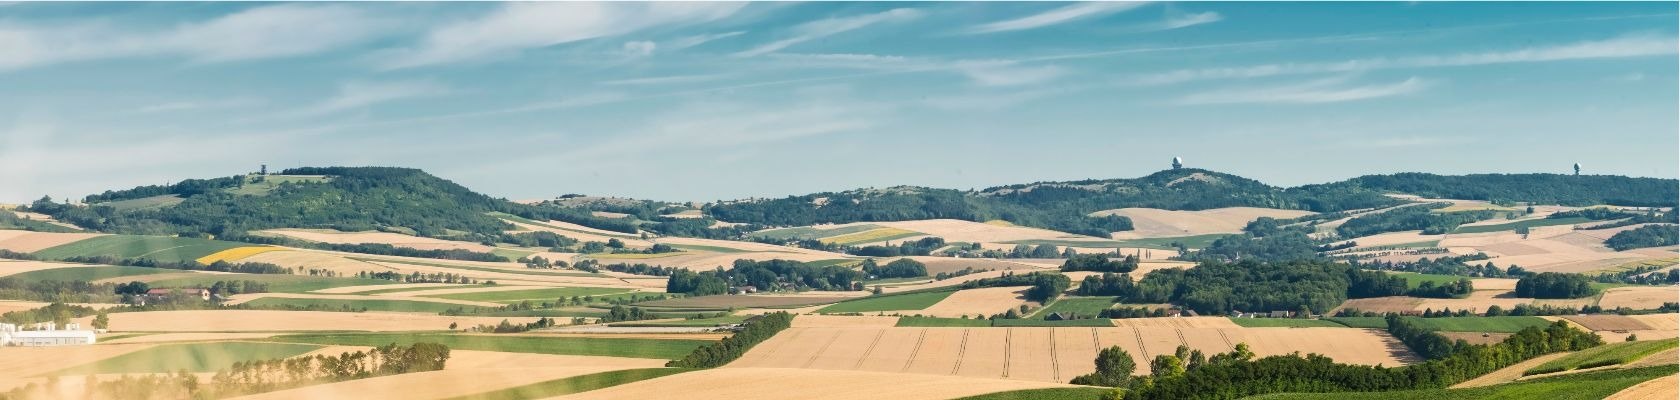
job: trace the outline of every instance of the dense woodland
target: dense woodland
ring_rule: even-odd
[[[1606,246],[1619,251],[1642,248],[1680,245],[1680,226],[1664,224],[1654,224],[1620,232],[1605,241]]]
[[[1007,273],[1002,276],[994,278],[986,278],[964,282],[959,288],[966,289],[993,287],[1030,286],[1024,294],[1025,299],[1046,304],[1060,296],[1071,284],[1071,279],[1064,274],[1045,272],[1034,272],[1025,274],[1017,274]]]
[[[1440,198],[1489,201],[1498,203],[1513,202],[1527,202],[1539,204],[1557,204],[1569,206],[1612,205],[1655,207],[1675,207],[1680,196],[1680,187],[1674,179],[1645,178],[1603,175],[1525,174],[1478,174],[1451,176],[1422,173],[1399,173],[1388,175],[1370,175],[1322,185],[1309,185],[1301,187],[1337,191],[1365,189],[1413,194],[1429,198]]]
[[[1452,205],[1448,203],[1432,203],[1430,204],[1402,207],[1379,213],[1368,214],[1348,220],[1336,229],[1337,233],[1345,238],[1363,237],[1380,233],[1414,230],[1422,230],[1425,235],[1445,234],[1463,224],[1489,219],[1495,216],[1494,211],[1469,211],[1438,213],[1433,211]]]
[[[1569,273],[1545,272],[1520,278],[1516,285],[1515,291],[1516,297],[1550,299],[1566,299],[1586,297],[1598,293],[1591,286],[1591,280],[1584,275]]]
[[[861,290],[862,273],[850,268],[838,266],[815,266],[796,261],[776,259],[763,261],[741,259],[734,262],[731,269],[719,269],[711,271],[695,272],[684,269],[657,269],[669,277],[667,285],[667,293],[682,293],[694,296],[728,294],[745,286],[751,286],[761,291],[828,290]],[[628,272],[638,268],[628,265],[623,272]],[[655,271],[654,267],[643,267],[642,271]]]

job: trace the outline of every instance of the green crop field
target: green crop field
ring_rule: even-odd
[[[33,282],[50,280],[61,281],[92,281],[111,278],[181,272],[180,270],[122,266],[92,266],[88,267],[71,267],[40,270],[21,273],[7,276],[7,278],[13,278],[26,282]]]
[[[149,283],[152,288],[209,287],[218,281],[233,280],[248,280],[268,283],[270,292],[287,293],[301,293],[330,288],[347,286],[380,285],[398,283],[394,281],[379,279],[349,278],[298,275],[263,274],[203,274],[203,276],[176,278],[154,281]]]
[[[1450,317],[1432,318],[1406,317],[1412,321],[1430,329],[1449,332],[1477,332],[1514,333],[1526,327],[1534,327],[1543,328],[1551,322],[1537,317],[1521,316],[1502,316],[1492,317],[1474,316],[1472,317]],[[1333,317],[1326,320],[1357,328],[1387,329],[1387,325],[1384,317]]]
[[[868,312],[907,310],[921,310],[933,305],[951,295],[955,291],[935,291],[906,294],[899,294],[867,297],[854,300],[850,300],[831,305],[818,310],[819,313],[835,313]]]
[[[823,260],[804,262],[803,264],[816,267],[837,266],[849,266],[858,264],[862,262],[861,260],[853,259],[827,259]]]
[[[957,400],[1098,400],[1105,394],[1110,393],[1115,389],[1109,389],[1089,387],[1070,387],[1064,388],[1029,389],[994,393],[961,398]]]
[[[1042,319],[1054,313],[1063,312],[1070,312],[1083,317],[1096,317],[1104,310],[1111,308],[1114,304],[1115,297],[1086,297],[1062,296],[1049,305],[1034,312],[1031,318]]]
[[[1406,279],[1409,288],[1416,288],[1424,282],[1434,282],[1437,286],[1456,282],[1467,277],[1452,275],[1426,274],[1407,272],[1394,272],[1390,274]]]
[[[33,254],[43,259],[61,259],[76,256],[112,256],[124,258],[145,258],[161,261],[178,262],[195,260],[204,256],[232,248],[250,246],[250,244],[194,238],[155,236],[121,235],[109,235],[91,238],[38,251]]]
[[[1673,340],[1658,340],[1654,341],[1621,342],[1608,344],[1580,351],[1548,362],[1531,369],[1524,371],[1524,375],[1532,375],[1611,365],[1619,365],[1629,363],[1662,351],[1674,348],[1680,343]]]
[[[1344,328],[1348,326],[1327,320],[1311,319],[1279,318],[1228,318],[1234,323],[1240,326],[1250,328],[1294,327],[1323,327]]]
[[[269,340],[280,342],[360,346],[376,346],[394,343],[405,345],[418,342],[440,343],[454,349],[568,355],[604,356],[661,359],[677,359],[685,356],[696,348],[712,342],[703,340],[622,339],[614,338],[468,335],[433,333],[382,333],[378,334],[335,334],[278,336]]]
[[[561,297],[584,296],[592,296],[599,299],[606,295],[625,294],[629,290],[614,288],[605,288],[583,287],[574,288],[564,287],[550,288],[467,293],[444,294],[424,296],[460,300],[496,302],[517,302],[525,300],[540,301],[553,301]],[[637,294],[657,296],[657,294]]]
[[[476,287],[480,287],[479,285],[465,284],[456,284],[454,285],[422,286],[418,287],[403,287],[383,289],[378,289],[354,292],[348,294],[361,295],[370,295],[401,292],[429,290],[448,289]]]
[[[739,253],[750,252],[747,250],[718,246],[702,245],[680,244],[670,244],[670,246],[678,249],[692,251],[701,251],[721,253]]]
[[[1555,219],[1547,218],[1528,220],[1492,225],[1470,226],[1462,226],[1454,230],[1452,233],[1466,234],[1467,233],[1481,233],[1513,231],[1520,227],[1534,227],[1577,224],[1594,221],[1593,220],[1581,217],[1556,218]]]
[[[451,309],[473,307],[454,304],[407,300],[365,299],[309,299],[269,297],[256,299],[246,303],[254,307],[275,307],[288,305],[301,307],[314,306],[327,307],[333,309],[340,309],[347,307],[352,310],[403,312],[439,313]]]
[[[170,373],[184,369],[190,372],[210,372],[230,367],[237,362],[286,358],[310,352],[321,347],[315,345],[282,343],[224,342],[210,343],[166,344],[129,353],[60,371],[59,374],[86,374],[95,373],[104,374],[127,373]]]
[[[523,250],[509,248],[497,247],[490,250],[491,254],[504,257],[510,260],[516,260],[536,253],[535,251]]]
[[[545,398],[593,390],[696,370],[681,368],[645,368],[605,372],[564,378],[489,392],[450,398],[446,400],[512,400]]]
[[[1628,387],[1647,381],[1674,374],[1675,366],[1670,365],[1634,369],[1588,372],[1482,387],[1461,389],[1431,389],[1383,392],[1337,393],[1292,393],[1257,396],[1247,399],[1268,400],[1446,400],[1450,399],[1517,400],[1541,399],[1552,400],[1594,400],[1603,399]]]

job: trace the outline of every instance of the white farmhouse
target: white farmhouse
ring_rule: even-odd
[[[71,345],[90,345],[96,343],[95,332],[88,330],[81,330],[78,323],[67,323],[64,330],[58,330],[55,323],[38,323],[35,330],[20,330],[16,324],[0,323],[0,346],[48,346]]]

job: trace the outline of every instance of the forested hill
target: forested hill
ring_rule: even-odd
[[[906,187],[821,193],[770,200],[727,203],[710,207],[707,212],[721,220],[776,225],[797,225],[938,218],[949,218],[976,221],[999,219],[1021,225],[1105,237],[1111,232],[1131,229],[1130,221],[1122,217],[1089,217],[1089,213],[1116,208],[1141,207],[1180,210],[1196,210],[1242,206],[1301,209],[1325,212],[1385,206],[1402,202],[1371,190],[1344,187],[1286,190],[1238,176],[1197,169],[1179,169],[1158,172],[1141,178],[1032,183],[997,187],[976,191]]]
[[[1130,221],[1120,217],[1093,218],[1086,215],[1096,211],[1132,207],[1190,210],[1245,206],[1331,212],[1387,206],[1403,202],[1382,194],[1403,193],[1431,197],[1499,201],[1524,201],[1545,204],[1584,205],[1674,206],[1678,181],[1669,179],[1541,174],[1487,174],[1452,176],[1412,173],[1365,176],[1335,183],[1279,188],[1239,176],[1198,169],[1165,170],[1140,178],[1031,183],[994,187],[977,191],[908,187],[820,193],[776,199],[727,203],[712,206],[706,211],[721,220],[772,225],[798,225],[939,218],[979,221],[999,219],[1022,225],[1106,237],[1108,232],[1130,230]]]
[[[41,199],[28,208],[95,231],[118,233],[199,236],[207,235],[224,236],[271,228],[330,228],[348,231],[406,228],[421,236],[446,237],[473,240],[493,237],[512,226],[486,213],[502,212],[540,220],[561,220],[624,232],[636,232],[636,226],[627,222],[593,217],[585,210],[519,204],[473,192],[467,188],[416,169],[381,167],[314,167],[283,170],[277,175],[247,175],[210,179],[191,179],[165,186],[148,186],[87,196],[88,206],[74,206]]]
[[[1525,202],[1573,206],[1610,205],[1654,207],[1675,207],[1680,196],[1680,181],[1668,179],[1597,175],[1578,176],[1559,174],[1477,174],[1458,176],[1447,176],[1423,173],[1400,173],[1388,175],[1369,175],[1329,184],[1304,186],[1298,189],[1322,190],[1335,192],[1362,189],[1412,194],[1425,197],[1502,202]]]

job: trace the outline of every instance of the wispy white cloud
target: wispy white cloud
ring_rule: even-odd
[[[141,114],[190,111],[213,110],[256,106],[263,104],[263,100],[247,97],[209,100],[192,100],[168,102],[148,105],[136,108],[131,112]]]
[[[654,85],[700,82],[716,80],[729,76],[728,74],[693,74],[691,75],[677,75],[610,80],[598,82],[598,84],[605,85],[618,85],[631,86]]]
[[[1413,76],[1403,81],[1393,83],[1351,86],[1343,84],[1347,79],[1337,78],[1313,81],[1301,84],[1267,87],[1219,90],[1192,94],[1181,97],[1174,103],[1184,105],[1236,104],[1297,104],[1330,103],[1372,99],[1410,94],[1423,90],[1428,86],[1428,82]]]
[[[334,95],[312,105],[290,112],[278,114],[289,117],[303,117],[324,115],[349,110],[405,99],[436,96],[446,94],[451,90],[447,86],[431,81],[393,81],[391,82],[348,82],[341,84]]]
[[[922,16],[924,12],[909,8],[899,8],[876,13],[830,18],[803,23],[791,29],[792,36],[735,53],[739,57],[752,57],[775,52],[797,44],[867,27],[875,24],[910,21]]]
[[[111,23],[63,23],[37,26],[0,22],[0,69],[13,69],[67,62],[114,58],[168,55],[185,57],[194,62],[220,62],[311,55],[362,43],[388,33],[394,26],[390,21],[355,7],[344,5],[282,4],[252,8],[197,23],[191,23],[164,30],[147,31],[116,26]]]
[[[1676,38],[1651,35],[1629,35],[1603,40],[1587,41],[1560,45],[1538,46],[1514,50],[1389,58],[1368,58],[1335,62],[1271,64],[1226,68],[1186,69],[1132,78],[1131,83],[1144,84],[1167,84],[1199,80],[1252,78],[1285,75],[1325,73],[1345,73],[1384,69],[1453,67],[1500,64],[1671,55],[1677,52]]]
[[[1040,28],[1075,21],[1081,19],[1111,14],[1131,10],[1149,4],[1146,2],[1088,2],[1068,5],[1033,15],[1012,19],[993,22],[974,26],[962,31],[968,34],[979,34],[1025,30]]]
[[[924,105],[938,109],[953,111],[993,111],[1006,109],[1034,101],[1067,93],[1070,90],[1047,88],[1043,89],[1034,89],[1000,93],[991,91],[929,97],[920,101]]]
[[[652,55],[658,47],[656,43],[652,41],[633,41],[629,42],[625,42],[622,46],[622,52],[627,55],[639,57]]]
[[[1039,84],[1058,78],[1066,72],[1063,68],[1053,65],[1042,65],[1036,66],[1026,65],[1010,62],[986,61],[968,61],[955,63],[955,68],[981,86],[1015,86]]]
[[[1142,30],[1155,31],[1171,30],[1222,21],[1224,17],[1216,12],[1208,12],[1170,15],[1163,20],[1153,24],[1145,25]]]
[[[430,31],[419,45],[408,48],[394,49],[378,56],[386,68],[402,68],[436,64],[483,61],[490,58],[509,56],[525,50],[590,39],[615,36],[656,27],[668,27],[715,21],[731,16],[743,7],[743,3],[660,2],[644,3],[549,2],[510,2],[480,17],[445,25]]]
[[[675,39],[668,42],[667,47],[674,49],[682,49],[697,46],[714,41],[739,36],[745,33],[745,31],[734,31],[728,32],[688,36]]]

